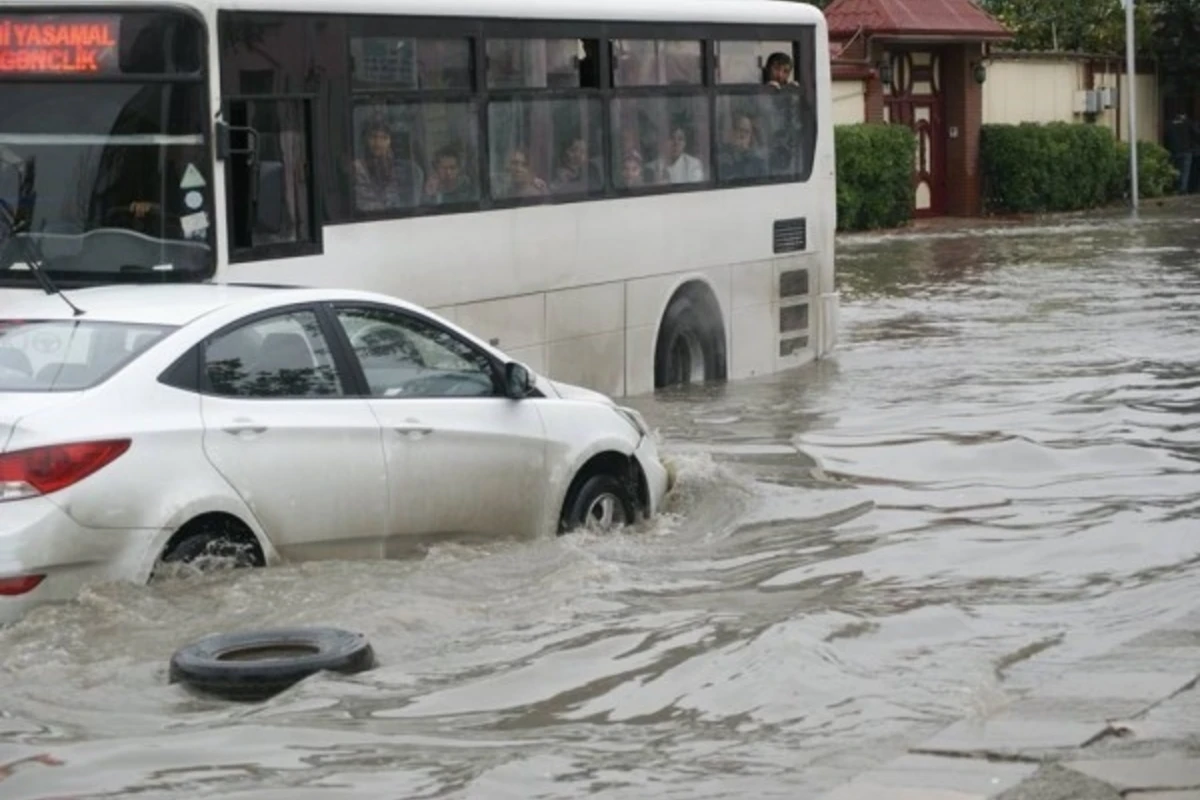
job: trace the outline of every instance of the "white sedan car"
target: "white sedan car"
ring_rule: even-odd
[[[224,554],[249,567],[293,560],[395,557],[412,551],[414,543],[443,537],[544,536],[583,527],[616,528],[657,512],[670,485],[667,470],[640,414],[592,391],[547,380],[431,312],[387,296],[364,292],[203,284],[90,288],[67,293],[83,313],[75,316],[62,297],[37,292],[0,310],[0,623],[13,621],[35,604],[73,598],[84,583],[118,579],[146,582],[161,564]]]

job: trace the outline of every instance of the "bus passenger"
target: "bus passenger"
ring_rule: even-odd
[[[792,83],[791,76],[793,65],[792,58],[785,53],[776,51],[770,55],[763,70],[763,83],[776,88]]]
[[[433,171],[425,187],[425,202],[435,204],[466,202],[476,199],[476,191],[469,178],[463,171],[463,161],[461,148],[456,144],[452,143],[443,146],[434,154]]]
[[[365,157],[354,161],[355,195],[357,208],[361,211],[379,211],[411,207],[417,204],[424,181],[422,172],[412,161],[395,157],[392,145],[392,132],[385,118],[377,116],[369,120],[364,127],[361,135]]]
[[[755,125],[750,115],[744,112],[738,112],[733,115],[731,137],[721,155],[720,168],[720,179],[725,180],[733,180],[764,177],[767,173],[766,161],[755,149],[757,141]]]
[[[624,188],[640,187],[645,184],[644,164],[642,154],[636,149],[630,149],[623,155],[620,186]]]
[[[660,156],[649,165],[658,182],[668,182],[672,184],[700,182],[706,178],[703,164],[699,159],[686,152],[690,138],[683,122],[672,123],[665,148],[665,156]]]
[[[500,196],[505,197],[533,197],[546,195],[549,191],[546,182],[535,174],[530,163],[528,152],[526,148],[518,146],[511,151],[507,164],[507,174],[501,177]]]
[[[555,192],[566,193],[586,192],[590,189],[600,189],[603,185],[603,179],[597,166],[589,160],[587,144],[584,138],[578,135],[567,138],[559,156],[560,164],[554,186]]]

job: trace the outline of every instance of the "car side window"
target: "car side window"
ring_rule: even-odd
[[[342,396],[343,392],[331,352],[315,313],[311,311],[292,311],[251,322],[219,335],[207,343],[204,352],[204,369],[210,393],[228,397],[291,399]]]
[[[336,310],[336,317],[344,330],[365,375],[372,397],[487,397],[499,394],[491,361],[487,356],[454,335],[414,316],[372,307],[341,307]]]

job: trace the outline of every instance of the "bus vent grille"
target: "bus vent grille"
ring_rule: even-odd
[[[809,295],[809,277],[808,270],[803,268],[779,273],[780,299]]]
[[[773,227],[773,245],[775,253],[782,253],[802,251],[807,248],[807,232],[806,217],[795,218],[775,221]]]
[[[792,356],[804,350],[808,347],[809,340],[808,336],[799,336],[780,340],[779,346],[779,356],[782,358]]]

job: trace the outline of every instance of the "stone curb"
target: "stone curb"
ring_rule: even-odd
[[[901,756],[834,789],[820,800],[1121,800],[1200,800],[1200,660],[1200,610],[1194,610],[1155,630],[1130,639],[1109,652],[1073,665],[1056,679],[1033,690],[1002,711],[985,719],[957,721]],[[1140,746],[1137,758],[1121,754],[1133,744]]]

